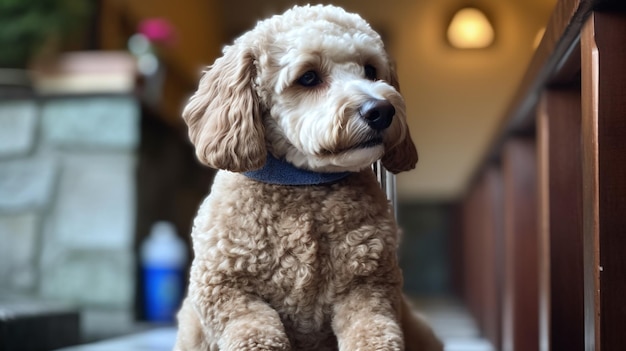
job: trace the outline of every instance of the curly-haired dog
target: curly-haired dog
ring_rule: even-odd
[[[402,277],[397,261],[398,231],[390,206],[369,166],[379,158],[392,173],[413,169],[418,155],[407,130],[404,101],[398,90],[396,75],[379,37],[362,18],[333,6],[307,6],[294,8],[262,22],[224,49],[223,54],[205,73],[183,113],[200,161],[218,170],[211,192],[198,211],[192,235],[195,255],[190,274],[188,295],[179,314],[178,350],[319,350],[442,350],[442,346],[425,323],[414,316],[401,293]]]

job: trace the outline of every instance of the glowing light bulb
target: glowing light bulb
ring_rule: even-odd
[[[448,28],[447,33],[448,40],[453,47],[464,49],[485,48],[492,44],[495,36],[493,27],[483,12],[477,9],[468,7],[460,10],[455,14]]]

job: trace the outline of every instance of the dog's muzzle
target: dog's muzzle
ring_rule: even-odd
[[[395,108],[390,102],[386,100],[373,99],[364,103],[361,107],[359,111],[360,116],[364,119],[371,128],[377,131],[381,131],[387,128],[391,125],[395,112]]]

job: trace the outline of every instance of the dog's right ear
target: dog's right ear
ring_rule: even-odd
[[[237,172],[249,171],[260,168],[264,165],[267,154],[265,143],[265,136],[258,96],[253,87],[255,73],[254,57],[250,51],[241,48],[236,44],[224,49],[224,55],[216,60],[208,69],[201,78],[198,89],[190,99],[183,112],[183,118],[188,125],[190,141],[195,145],[198,159],[209,167]]]
[[[404,138],[396,145],[385,151],[385,153],[381,160],[384,167],[389,171],[395,174],[414,169],[418,161],[418,153],[409,131],[408,126],[406,126],[406,132]],[[390,78],[389,82],[399,93],[400,89],[399,82],[395,66],[392,62],[390,66]]]

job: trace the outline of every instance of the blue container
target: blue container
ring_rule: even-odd
[[[184,285],[182,269],[162,267],[143,267],[144,278],[145,300],[145,315],[147,320],[157,322],[173,322],[175,315],[179,308],[182,300],[183,286]]]
[[[141,246],[141,261],[143,276],[144,306],[145,316],[148,321],[159,322],[173,322],[182,301],[184,288],[184,270],[187,259],[187,251],[184,242],[178,237],[172,224],[168,222],[158,222],[153,225],[150,235]]]

